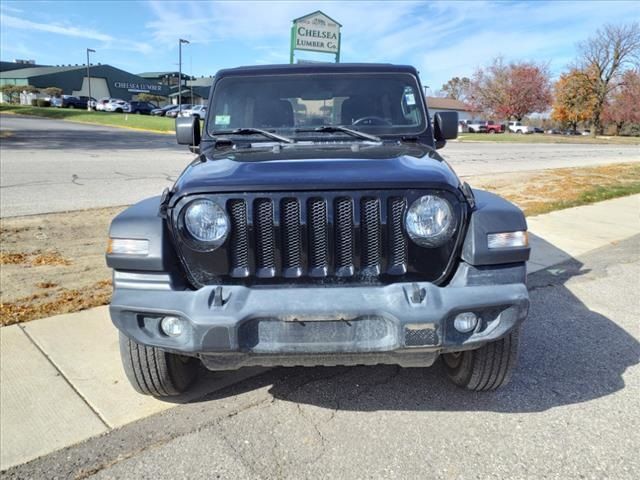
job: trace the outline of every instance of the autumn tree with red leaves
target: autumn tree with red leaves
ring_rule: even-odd
[[[613,123],[616,128],[616,135],[619,135],[624,125],[633,123],[640,124],[640,71],[627,70],[623,76],[619,86],[612,98],[605,106],[603,110],[602,117],[603,121]]]
[[[502,118],[520,120],[530,113],[546,111],[550,107],[552,99],[550,77],[547,66],[531,62],[513,62],[506,65],[502,58],[496,58],[489,67],[477,69],[473,76],[470,89],[470,103],[477,109]]]

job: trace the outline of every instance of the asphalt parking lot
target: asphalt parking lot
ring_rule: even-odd
[[[640,466],[637,448],[640,443],[640,337],[637,314],[640,302],[635,288],[640,274],[640,234],[533,274],[528,277],[532,309],[522,331],[520,363],[511,384],[498,392],[474,394],[456,388],[443,378],[439,363],[429,369],[402,369],[392,366],[341,368],[275,369],[221,391],[4,472],[3,478],[444,478],[638,478]]]
[[[2,171],[0,187],[0,217],[4,217],[132,204],[146,197],[160,194],[164,188],[171,185],[194,156],[185,147],[177,145],[173,136],[66,122],[56,120],[0,115]],[[451,142],[441,152],[460,176],[466,176],[605,164],[621,162],[640,161],[637,145],[512,144]]]

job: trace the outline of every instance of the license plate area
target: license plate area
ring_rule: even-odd
[[[300,320],[294,321],[268,318],[256,319],[245,322],[238,330],[238,339],[241,350],[249,352],[262,353],[308,353],[363,352],[391,350],[397,348],[397,329],[393,323],[383,317],[361,317],[356,319],[346,320]]]

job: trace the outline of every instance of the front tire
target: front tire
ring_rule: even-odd
[[[494,390],[508,383],[517,363],[519,340],[519,329],[515,328],[508,336],[487,344],[478,349],[454,353],[443,354],[443,361],[446,373],[452,382],[461,387],[474,391],[489,391]]]
[[[145,346],[137,343],[119,332],[120,353],[126,375],[134,389],[139,393],[156,397],[174,396],[185,392],[193,382],[197,374],[198,362],[196,358],[182,356],[166,352],[158,348]]]

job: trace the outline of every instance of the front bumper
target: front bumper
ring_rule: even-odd
[[[504,336],[526,318],[529,302],[525,283],[526,267],[522,264],[477,269],[462,262],[449,286],[439,287],[428,282],[400,283],[383,286],[280,286],[276,287],[208,286],[195,291],[174,287],[169,275],[114,272],[114,291],[110,311],[113,322],[122,332],[139,343],[201,358],[206,366],[213,369],[234,369],[242,366],[335,365],[390,363],[406,366],[426,366],[432,364],[440,353],[475,348]],[[480,319],[475,330],[464,335],[453,328],[454,317],[461,312],[474,312]],[[177,337],[166,336],[159,327],[163,316],[177,316],[184,320],[185,332]]]

